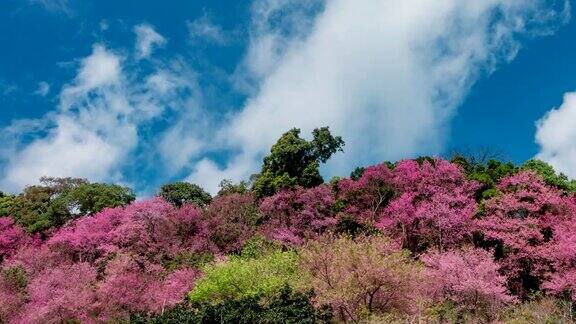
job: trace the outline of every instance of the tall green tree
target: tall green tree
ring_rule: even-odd
[[[181,207],[184,203],[191,203],[203,208],[210,203],[212,199],[211,195],[205,191],[199,186],[195,184],[184,182],[177,182],[175,183],[167,184],[162,186],[159,195],[161,197],[168,202],[177,207]]]
[[[319,172],[320,163],[324,163],[334,154],[339,151],[343,151],[344,142],[340,136],[333,136],[330,132],[328,127],[324,127],[312,130],[313,139],[310,141],[300,138],[300,129],[295,128],[283,134],[280,138],[272,147],[269,155],[264,158],[262,169],[260,173],[255,177],[253,185],[253,191],[260,197],[272,195],[282,189],[296,186],[309,187],[313,187],[323,183],[324,181]]]

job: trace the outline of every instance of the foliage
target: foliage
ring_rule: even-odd
[[[245,242],[240,254],[240,257],[246,259],[256,259],[264,255],[267,255],[281,250],[280,244],[275,241],[267,240],[263,235],[257,234]]]
[[[13,195],[7,194],[0,192],[0,217],[5,217],[10,216],[9,213],[11,207],[14,202],[15,196]]]
[[[115,185],[96,183],[90,183],[83,179],[71,178],[45,178],[41,178],[41,185],[27,187],[24,192],[7,202],[6,214],[12,217],[29,232],[33,233],[47,230],[53,227],[58,227],[75,218],[88,215],[92,215],[106,208],[124,206],[135,200],[135,195],[129,188]]]
[[[134,316],[130,322],[134,323],[226,323],[316,323],[330,320],[330,314],[318,312],[310,302],[311,293],[294,292],[289,286],[285,285],[277,292],[266,298],[248,297],[237,300],[227,300],[219,304],[203,303],[198,304],[182,303],[158,315],[151,317]]]
[[[232,194],[245,194],[249,192],[249,188],[250,186],[248,182],[244,181],[242,181],[238,183],[233,183],[231,180],[225,179],[221,181],[219,185],[220,189],[218,193],[217,192],[217,196],[222,196]]]
[[[403,252],[388,239],[383,237],[360,237],[354,240],[346,237],[338,238],[327,236],[318,241],[309,241],[301,252],[300,268],[306,279],[307,287],[313,288],[316,294],[314,300],[317,305],[327,304],[331,305],[338,319],[344,321],[349,320],[358,322],[364,314],[394,312],[411,313],[419,298],[418,287],[420,272],[417,266],[412,263],[407,253]]]
[[[286,252],[275,252],[257,259],[248,259],[233,257],[226,263],[217,263],[204,269],[205,276],[198,280],[194,289],[189,295],[190,299],[194,302],[202,302],[219,303],[229,300],[239,300],[245,298],[254,298],[262,296],[267,296],[277,291],[285,285],[290,283],[298,278],[297,269],[297,256],[295,252],[288,251]]]
[[[204,207],[210,203],[212,199],[209,193],[205,192],[201,187],[195,184],[184,182],[178,182],[174,183],[168,184],[162,186],[159,195],[163,199],[177,207],[181,207],[185,204],[194,204],[200,207]]]
[[[479,161],[473,158],[467,158],[461,155],[453,157],[452,162],[460,166],[468,179],[478,182],[480,185],[475,196],[477,201],[481,202],[482,200],[491,198],[495,193],[498,182],[503,178],[514,174],[518,172],[518,168],[513,163],[509,162],[505,163],[494,159],[490,159],[485,162],[481,160]]]
[[[529,161],[522,167],[483,158],[455,158],[452,162],[430,157],[381,164],[359,169],[349,178],[335,178],[328,184],[323,184],[317,168],[344,144],[325,129],[315,131],[313,141],[300,140],[297,129],[286,134],[274,147],[263,168],[278,185],[257,193],[249,190],[247,183],[222,182],[221,192],[213,199],[196,185],[183,183],[164,186],[166,196],[135,202],[133,192],[124,187],[72,178],[48,178],[16,195],[0,194],[0,323],[108,322],[171,323],[190,322],[291,323],[333,321],[390,322],[549,322],[570,323],[576,295],[576,197],[570,186],[574,183],[541,161]]]
[[[82,184],[58,198],[61,202],[59,203],[64,203],[68,206],[74,208],[74,212],[78,215],[92,215],[101,211],[105,208],[110,208],[128,205],[135,200],[135,195],[130,188],[112,184],[94,183],[85,183],[87,184]]]
[[[530,298],[528,302],[514,305],[506,310],[501,317],[502,322],[509,324],[540,323],[554,323],[567,324],[575,322],[571,303],[565,301],[565,300],[546,297],[541,294],[536,294]]]
[[[350,174],[350,179],[356,181],[360,179],[365,171],[366,171],[366,168],[362,167],[356,167]]]
[[[309,187],[314,187],[324,182],[319,171],[320,163],[324,163],[335,153],[342,150],[344,142],[339,136],[333,136],[327,127],[316,129],[313,130],[313,139],[310,141],[300,138],[300,130],[295,128],[283,134],[279,140],[272,147],[270,154],[264,158],[262,169],[259,175],[257,176],[253,185],[253,190],[258,197],[270,196],[282,189],[296,186]]]

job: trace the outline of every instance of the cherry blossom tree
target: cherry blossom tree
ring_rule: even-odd
[[[510,288],[517,294],[524,297],[528,292],[539,289],[541,283],[548,277],[551,270],[552,256],[546,247],[554,237],[556,225],[568,221],[576,216],[576,202],[573,196],[565,194],[556,188],[546,185],[541,177],[532,172],[525,171],[503,179],[498,185],[499,195],[485,202],[485,209],[476,222],[476,228],[483,237],[484,245],[493,246],[496,250],[496,257],[502,268],[502,272],[508,277]]]
[[[517,301],[507,290],[505,277],[499,274],[499,265],[495,263],[490,252],[480,249],[469,248],[464,250],[452,250],[444,252],[430,252],[420,257],[426,267],[427,280],[433,300],[437,302],[449,301],[456,305],[460,312],[470,313],[490,320],[508,304]]]
[[[384,237],[359,237],[355,240],[346,237],[336,238],[328,236],[316,241],[311,241],[306,244],[301,252],[301,270],[306,277],[309,287],[314,289],[316,296],[314,300],[317,305],[331,305],[338,319],[344,321],[360,321],[362,314],[393,312],[408,313],[414,312],[418,301],[420,290],[420,273],[417,266],[413,264],[406,252],[402,252],[396,244]]]
[[[336,216],[333,210],[333,206],[335,202],[334,194],[329,186],[325,185],[321,185],[313,188],[299,188],[284,190],[270,197],[264,199],[260,206],[264,224],[262,228],[267,237],[277,240],[287,245],[299,245],[309,238],[313,238],[329,230],[333,230],[337,222]]]

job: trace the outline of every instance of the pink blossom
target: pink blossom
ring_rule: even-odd
[[[460,308],[469,312],[483,312],[487,315],[494,314],[505,305],[517,301],[508,292],[506,286],[506,278],[498,273],[499,267],[493,260],[490,252],[479,249],[467,249],[465,250],[453,250],[442,253],[438,252],[430,252],[422,256],[422,260],[426,266],[426,271],[428,275],[428,281],[431,286],[433,299],[439,302],[449,300],[453,302]]]

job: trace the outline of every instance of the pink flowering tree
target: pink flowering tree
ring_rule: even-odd
[[[182,255],[192,256],[209,251],[211,246],[206,240],[207,236],[201,213],[195,206],[187,205],[177,208],[159,198],[155,198],[122,207],[107,209],[93,216],[79,219],[59,229],[41,245],[24,245],[17,248],[3,264],[3,270],[17,268],[22,270],[25,281],[18,289],[5,280],[0,283],[0,295],[8,301],[0,309],[0,316],[11,321],[37,323],[77,320],[85,322],[126,321],[131,313],[157,313],[180,302],[192,287],[199,272],[188,262],[182,262]]]
[[[358,180],[348,179],[343,179],[339,181],[337,186],[339,202],[344,204],[344,213],[353,217],[362,223],[374,223],[382,211],[394,196],[396,191],[393,172],[387,164],[380,164],[374,166],[368,167],[362,174]]]
[[[307,189],[299,187],[292,189],[284,190],[270,197],[265,198],[261,203],[260,208],[264,222],[262,229],[267,237],[271,239],[277,240],[286,245],[300,245],[307,239],[316,237],[323,233],[334,229],[337,221],[333,208],[335,201],[334,195],[330,187],[326,185],[322,185],[317,187]]]
[[[208,246],[203,238],[206,230],[201,218],[201,212],[195,207],[187,204],[178,209],[160,198],[154,198],[149,200],[135,203],[124,208],[120,207],[106,210],[92,217],[80,219],[70,226],[64,228],[57,233],[46,243],[53,249],[69,254],[80,260],[94,261],[100,258],[105,258],[109,253],[129,252],[147,257],[151,261],[158,263],[174,258],[183,250],[203,250]]]
[[[401,242],[403,247],[416,253],[420,253],[430,247],[435,247],[441,250],[459,245],[465,240],[470,240],[472,231],[473,218],[478,206],[474,199],[474,194],[477,188],[477,184],[466,180],[459,167],[455,164],[439,159],[430,161],[426,160],[422,162],[408,160],[399,162],[393,171],[392,185],[396,190],[396,195],[378,215],[377,227]]]
[[[338,321],[347,321],[360,322],[366,315],[388,313],[411,314],[417,312],[421,290],[420,271],[417,265],[411,259],[406,251],[401,251],[398,245],[387,238],[377,236],[369,237],[361,236],[354,239],[345,236],[338,238],[327,236],[315,241],[309,241],[300,252],[300,268],[307,285],[314,290],[315,294],[314,300],[317,305],[330,305]]]
[[[559,223],[554,226],[554,237],[545,249],[543,249],[543,253],[550,256],[554,270],[546,280],[543,285],[544,289],[554,294],[564,297],[569,297],[572,302],[576,302],[576,216],[568,221]]]
[[[255,196],[251,193],[247,193],[241,194],[237,193],[233,193],[216,197],[203,213],[203,220],[208,231],[208,241],[216,247],[220,251],[225,253],[236,252],[241,249],[245,241],[251,238],[255,234],[257,225],[259,225],[261,216],[258,207]]]
[[[576,202],[572,196],[567,196],[557,189],[546,185],[540,176],[531,172],[522,172],[503,179],[498,185],[499,195],[485,202],[484,211],[476,222],[476,228],[483,238],[485,243],[496,248],[496,256],[502,267],[502,272],[508,277],[510,288],[520,296],[525,296],[529,291],[539,289],[540,284],[548,277],[551,270],[551,256],[546,247],[553,238],[555,225],[571,219],[576,215]]]
[[[26,233],[23,229],[16,225],[12,219],[7,217],[0,217],[0,265],[3,260],[9,257],[16,252],[16,250],[20,247],[34,242],[34,239]]]
[[[30,283],[28,287],[29,300],[22,313],[21,321],[27,323],[55,323],[70,320],[89,321],[91,306],[95,299],[93,286],[96,282],[97,270],[87,263],[78,263],[73,265],[66,265],[48,270],[35,278]]]
[[[182,301],[185,294],[192,289],[194,281],[198,275],[197,271],[190,269],[181,269],[168,273],[160,266],[131,255],[119,255],[106,266],[104,281],[100,282],[96,291],[96,300],[92,307],[95,313],[100,321],[126,320],[133,313],[160,313],[164,310]]]
[[[452,250],[444,252],[430,252],[420,257],[426,267],[426,272],[432,300],[438,303],[448,301],[453,303],[460,313],[467,313],[490,320],[508,304],[517,301],[514,297],[510,295],[506,287],[506,278],[499,274],[499,265],[495,263],[490,252],[480,249],[466,249],[464,250]]]

